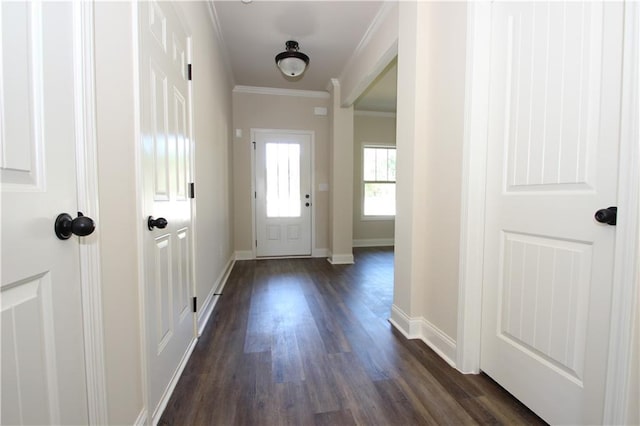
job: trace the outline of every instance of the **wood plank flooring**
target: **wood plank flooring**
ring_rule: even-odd
[[[393,294],[393,252],[391,248],[354,249],[356,265],[331,265],[324,259],[287,259],[237,262],[210,320],[193,353],[160,421],[164,425],[373,425],[486,424],[544,424],[544,422],[485,375],[462,375],[452,368],[422,342],[406,339],[388,323]]]

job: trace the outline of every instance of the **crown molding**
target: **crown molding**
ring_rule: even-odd
[[[381,117],[384,118],[396,118],[396,113],[394,112],[369,111],[367,110],[354,110],[354,115],[357,116]]]
[[[212,1],[207,1],[206,3],[212,25],[221,53],[223,63],[232,86],[235,86],[235,80],[227,47],[225,43],[221,28],[215,7],[214,2]]]
[[[351,57],[340,74],[340,81],[344,76],[345,72],[351,67],[353,63],[365,49],[370,42],[372,38],[377,32],[379,28],[384,22],[387,16],[396,4],[396,1],[385,1],[374,18],[357,46],[351,56]]]
[[[243,93],[267,95],[273,95],[286,96],[310,98],[314,98],[329,99],[329,93],[324,91],[299,90],[295,89],[289,89],[266,87],[236,85],[233,89],[233,93]]]

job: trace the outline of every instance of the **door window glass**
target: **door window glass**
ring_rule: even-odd
[[[300,178],[300,145],[287,143],[266,143],[266,205],[267,217],[271,218],[282,217],[301,217]]]

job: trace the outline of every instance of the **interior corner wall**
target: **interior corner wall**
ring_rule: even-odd
[[[396,117],[389,117],[370,115],[361,115],[356,113],[354,120],[354,155],[353,216],[353,240],[362,242],[373,241],[389,241],[394,239],[394,219],[378,220],[363,220],[363,146],[368,145],[396,146]]]
[[[398,62],[397,169],[396,260],[394,305],[411,318],[423,319],[434,329],[455,341],[457,329],[461,181],[464,109],[466,7],[465,3],[427,2],[400,2]]]
[[[136,178],[135,93],[137,89],[134,78],[135,17],[132,2],[96,2],[95,7],[95,50],[96,110],[99,203],[98,234],[100,252],[104,334],[106,388],[107,392],[107,416],[110,424],[133,424],[144,409],[141,357],[142,343],[138,291],[139,287],[138,276]]]
[[[192,36],[192,61],[193,75],[192,86],[194,161],[195,203],[194,241],[195,245],[195,279],[197,300],[200,306],[212,298],[214,292],[224,276],[226,268],[233,259],[232,160],[232,102],[231,98],[232,82],[224,65],[223,48],[217,41],[216,33],[205,2],[175,2],[182,11]],[[199,317],[199,326],[205,318]],[[199,309],[199,314],[205,312]]]
[[[251,159],[253,154],[251,136],[251,128],[274,129],[305,130],[314,131],[314,162],[312,166],[315,184],[313,191],[313,201],[315,220],[315,246],[311,249],[325,253],[329,245],[329,192],[320,190],[320,185],[329,183],[329,117],[325,115],[314,115],[314,107],[321,107],[329,109],[329,97],[310,97],[275,94],[263,94],[234,91],[232,96],[233,100],[233,129],[241,129],[242,137],[233,137],[233,191],[235,243],[235,252],[252,252],[252,246],[252,182]]]

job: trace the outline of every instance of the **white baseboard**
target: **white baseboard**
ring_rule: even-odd
[[[329,256],[329,250],[326,248],[314,248],[312,251],[312,257],[317,258],[325,258]]]
[[[194,338],[190,344],[182,358],[178,367],[175,371],[156,408],[152,417],[152,425],[157,425],[175,388],[188,361],[194,349],[198,339]]]
[[[232,255],[225,266],[222,272],[214,284],[198,312],[198,336],[201,335],[219,298],[216,294],[221,294],[235,263],[235,255]]]
[[[245,250],[241,251],[236,251],[235,254],[235,260],[254,260],[255,258],[252,251],[250,250]]]
[[[395,242],[394,238],[379,238],[377,239],[354,239],[352,243],[353,247],[375,247],[390,246],[394,246]]]
[[[354,259],[353,254],[331,254],[327,259],[330,263],[335,265],[340,264],[352,264],[354,263]]]
[[[392,304],[391,315],[388,321],[408,339],[420,339],[450,365],[455,368],[456,350],[456,342],[449,336],[423,317],[411,318],[399,308]]]
[[[132,424],[135,426],[145,426],[147,421],[148,413],[146,407],[143,407],[134,423]]]

